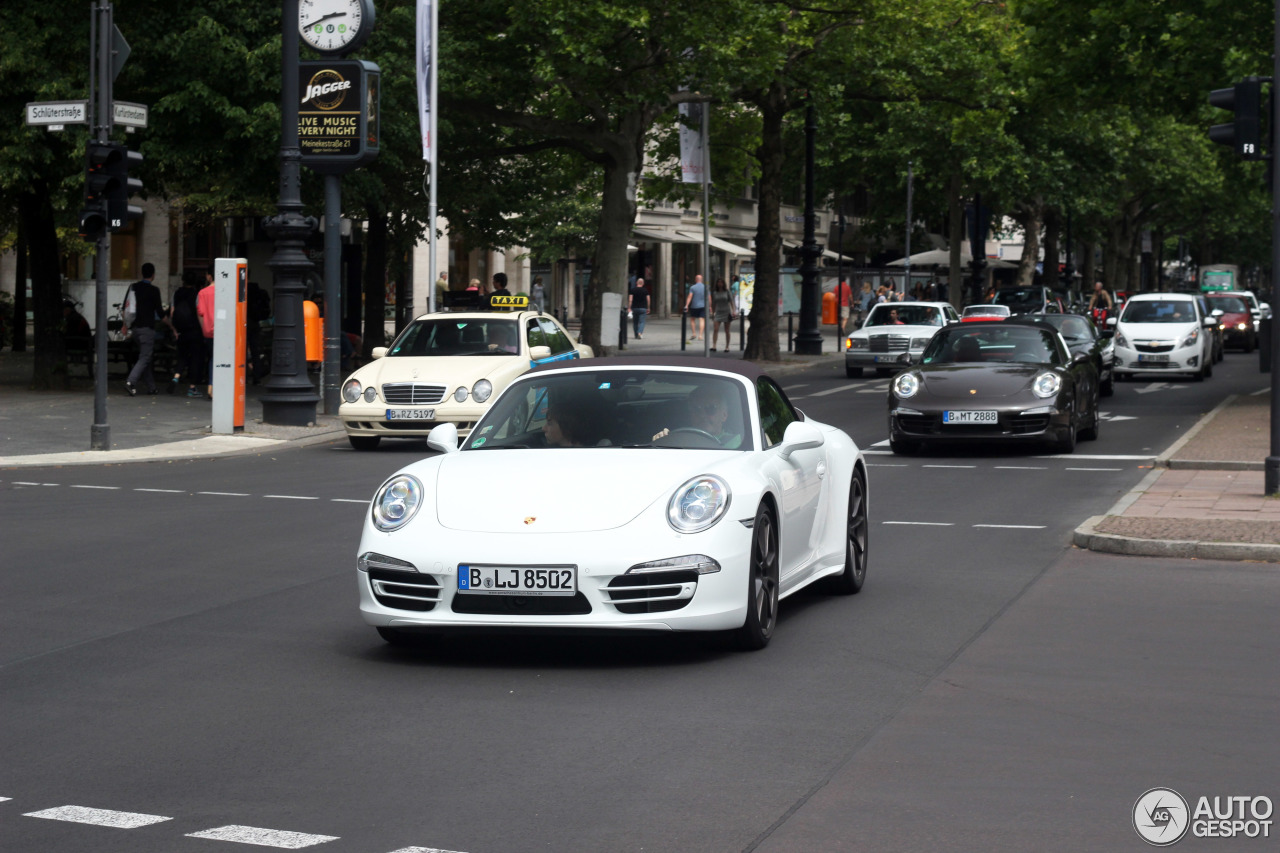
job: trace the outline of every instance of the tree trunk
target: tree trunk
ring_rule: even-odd
[[[951,303],[957,310],[961,309],[963,298],[963,280],[964,272],[962,260],[962,253],[964,242],[964,207],[962,195],[963,188],[961,175],[957,172],[952,174],[948,186],[948,234],[949,258],[948,296]]]
[[[787,108],[785,96],[779,83],[775,82],[757,101],[762,120],[761,141],[757,153],[761,169],[756,238],[756,280],[754,286],[744,358],[755,361],[780,361],[780,353],[777,334],[781,249],[781,193],[784,153],[782,125]]]
[[[33,181],[28,190],[19,195],[19,210],[27,240],[33,296],[34,330],[33,336],[34,354],[32,388],[38,390],[52,390],[55,371],[61,365],[64,371],[62,386],[66,386],[69,381],[65,373],[65,357],[61,326],[61,284],[59,266],[59,250],[52,207],[49,202],[49,191],[42,181]]]
[[[387,235],[388,229],[387,212],[379,206],[370,205],[367,209],[368,227],[366,235],[363,272],[364,318],[362,341],[362,354],[366,359],[371,357],[371,349],[385,345],[385,290],[387,259]]]
[[[25,352],[27,339],[26,321],[27,305],[26,295],[28,272],[28,256],[25,229],[20,217],[17,227],[15,278],[13,314],[13,331],[12,352]]]
[[[1044,220],[1044,252],[1042,284],[1053,290],[1059,289],[1060,285],[1059,259],[1060,251],[1059,244],[1061,221],[1058,211],[1052,207],[1045,209]]]
[[[1038,260],[1040,241],[1040,232],[1043,215],[1043,207],[1039,204],[1025,206],[1014,218],[1022,225],[1024,232],[1024,245],[1015,280],[1018,287],[1027,287],[1033,284],[1036,264]]]
[[[1092,242],[1080,241],[1079,246],[1080,251],[1081,289],[1083,294],[1091,293],[1094,283],[1098,280],[1096,260],[1096,244]]]
[[[619,132],[604,146],[603,183],[601,210],[591,271],[582,309],[581,339],[599,355],[608,355],[617,345],[617,339],[602,341],[602,294],[609,292],[620,294],[622,308],[626,305],[628,245],[637,214],[636,191],[643,163],[643,147],[646,133],[653,120],[648,111],[636,111],[623,116],[619,124]]]

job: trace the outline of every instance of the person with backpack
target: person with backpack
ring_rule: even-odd
[[[139,356],[124,384],[129,397],[136,396],[139,382],[143,383],[147,394],[155,395],[157,391],[152,370],[152,364],[157,333],[156,324],[165,322],[160,291],[152,282],[155,274],[155,266],[148,261],[142,265],[142,279],[132,284],[127,292],[123,310],[125,322],[129,325],[133,338],[139,346]]]
[[[169,384],[168,394],[176,394],[184,372],[189,386],[186,393],[188,397],[199,397],[203,395],[197,388],[197,383],[201,381],[204,371],[203,333],[197,311],[198,273],[189,269],[184,275],[182,284],[173,296],[170,318],[170,323],[176,334],[178,355],[173,376]]]

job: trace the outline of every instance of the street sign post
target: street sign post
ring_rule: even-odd
[[[134,128],[146,128],[148,124],[148,109],[146,105],[115,100],[113,104],[113,124],[126,127],[128,132],[132,132]]]
[[[90,122],[88,100],[71,100],[69,101],[41,102],[31,102],[26,104],[25,117],[27,126],[45,126],[52,131],[65,129],[66,124],[86,124]]]

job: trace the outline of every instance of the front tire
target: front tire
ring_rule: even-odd
[[[1073,454],[1075,450],[1077,441],[1077,432],[1073,417],[1068,424],[1067,435],[1054,444],[1054,451],[1059,454]]]
[[[829,590],[836,594],[848,595],[858,593],[864,585],[868,560],[868,537],[869,529],[865,475],[860,468],[855,470],[850,487],[846,531],[846,555],[844,572],[829,579]]]
[[[363,436],[349,435],[348,437],[351,447],[358,451],[371,451],[376,449],[379,445],[381,436]]]
[[[747,590],[747,614],[743,625],[738,632],[739,645],[746,650],[760,650],[769,644],[776,623],[779,594],[779,561],[777,524],[772,510],[763,502],[757,511],[753,525],[753,533],[749,560]]]

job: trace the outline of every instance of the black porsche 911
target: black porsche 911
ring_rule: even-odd
[[[939,330],[925,349],[921,363],[895,376],[888,395],[890,446],[895,453],[913,453],[926,443],[984,441],[1048,444],[1055,453],[1072,453],[1079,439],[1096,440],[1099,427],[1099,376],[1091,357],[1085,353],[1072,354],[1060,334],[1044,326],[995,321],[958,324]]]

